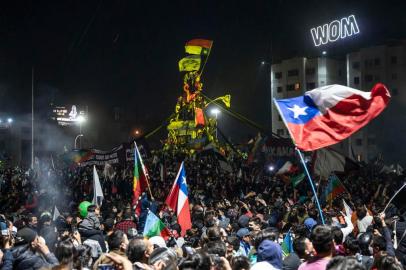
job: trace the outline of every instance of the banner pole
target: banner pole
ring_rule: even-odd
[[[300,150],[297,147],[296,150],[299,156],[302,163],[307,176],[313,192],[314,196],[315,196],[316,204],[317,205],[321,220],[323,225],[325,224],[324,217],[321,208],[316,191],[314,185],[314,184],[309,172],[302,154]]]

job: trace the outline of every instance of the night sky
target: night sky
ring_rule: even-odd
[[[115,106],[120,106],[128,116],[130,124],[148,129],[157,126],[173,111],[177,98],[181,93],[181,77],[177,67],[178,60],[184,56],[184,42],[194,38],[205,38],[215,40],[203,77],[204,90],[207,95],[213,97],[231,93],[233,109],[263,125],[270,126],[269,65],[261,66],[261,61],[274,62],[287,57],[320,55],[320,50],[313,47],[309,28],[355,13],[361,32],[359,36],[324,47],[333,57],[363,46],[371,46],[396,38],[406,38],[406,1],[291,1],[287,0],[249,1],[181,1],[91,0],[41,1],[2,1],[0,7],[0,111],[14,113],[30,112],[31,66],[35,69],[35,85],[38,110],[43,110],[50,101],[60,105],[78,103],[89,106],[90,117],[106,114]],[[222,124],[226,134],[232,128],[241,130],[245,127],[225,117]]]

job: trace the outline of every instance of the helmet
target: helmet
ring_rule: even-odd
[[[91,204],[91,203],[87,201],[84,201],[80,203],[78,209],[79,213],[82,218],[85,218],[86,217],[88,213],[87,210],[88,206],[92,205]]]
[[[369,251],[369,247],[372,241],[372,234],[368,233],[363,233],[358,237],[358,241],[361,252],[363,255],[367,255],[367,253],[371,253]]]

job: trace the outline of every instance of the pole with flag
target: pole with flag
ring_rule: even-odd
[[[341,85],[329,85],[317,88],[307,92],[302,96],[287,99],[273,100],[283,121],[287,128],[292,139],[309,180],[323,224],[324,220],[314,184],[306,165],[301,151],[312,151],[335,144],[347,138],[354,133],[367,124],[384,110],[389,102],[391,97],[389,92],[385,85],[377,83],[370,92],[366,92]]]
[[[146,220],[143,232],[143,235],[148,238],[150,238],[154,236],[160,236],[167,240],[171,234],[167,227],[165,225],[160,219],[159,217],[155,215],[152,211],[148,210],[148,214]]]
[[[291,229],[289,229],[289,230],[285,236],[285,237],[281,245],[282,251],[283,256],[285,257],[289,255],[289,254],[293,252],[293,238],[291,233]]]
[[[139,151],[136,143],[134,141],[134,160],[133,183],[133,194],[132,203],[133,205],[137,205],[137,209],[136,211],[139,215],[141,210],[138,204],[138,201],[141,195],[147,188],[152,199],[153,198],[149,184],[147,171],[143,163],[142,158]]]
[[[56,221],[57,219],[60,215],[60,213],[56,206],[57,205],[54,206],[53,217],[52,221]]]
[[[93,197],[92,204],[99,206],[101,206],[104,198],[100,182],[99,177],[95,166],[94,164],[93,171]]]
[[[170,193],[166,199],[166,204],[172,209],[176,212],[178,221],[180,225],[182,230],[181,235],[184,236],[187,230],[192,227],[188,194],[188,189],[186,181],[186,174],[184,166],[184,162],[182,162],[175,180]]]

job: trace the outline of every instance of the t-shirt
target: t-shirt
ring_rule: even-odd
[[[306,262],[305,262],[300,265],[298,270],[325,270],[327,265],[330,260],[330,258],[322,258],[314,261]]]
[[[263,262],[258,262],[253,265],[250,269],[253,270],[278,270],[278,268],[273,267],[271,264],[265,261],[261,261]]]

